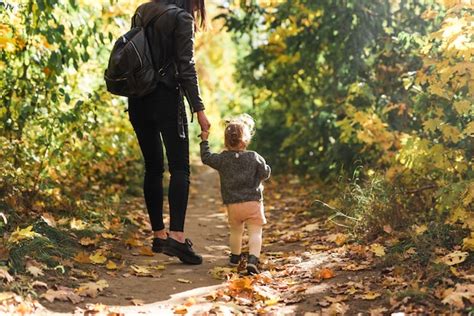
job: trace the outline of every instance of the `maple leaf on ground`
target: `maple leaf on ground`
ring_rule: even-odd
[[[328,268],[325,268],[321,269],[315,269],[313,272],[313,277],[317,280],[333,278],[335,276],[334,272],[330,269]]]
[[[340,233],[336,233],[338,234],[331,234],[326,236],[326,240],[332,242],[333,242],[338,246],[342,246],[347,241],[348,237],[347,235]]]
[[[5,270],[2,268],[0,268],[0,279],[2,279],[6,281],[6,283],[10,283],[10,282],[14,281],[14,278],[9,274],[7,270]]]
[[[381,257],[385,256],[385,248],[384,246],[377,243],[375,243],[370,246],[370,251],[372,251],[377,257]]]
[[[343,303],[332,303],[329,308],[323,309],[322,310],[322,314],[325,315],[334,315],[334,316],[338,315],[342,315],[346,314],[349,309],[349,307],[347,304]]]
[[[252,279],[247,277],[242,277],[244,278],[239,278],[232,280],[229,281],[228,289],[233,290],[239,292],[245,290],[252,290],[253,288],[253,281]]]
[[[107,257],[105,257],[101,251],[96,251],[94,254],[89,256],[90,259],[93,264],[102,264],[106,262],[107,261]]]
[[[17,243],[25,239],[31,239],[42,236],[34,231],[33,230],[33,226],[31,225],[21,230],[18,226],[16,229],[10,236],[8,240],[8,243]]]
[[[116,264],[117,263],[112,262],[114,261],[109,260],[106,265],[106,268],[109,270],[116,270],[118,268]]]
[[[29,273],[35,277],[42,276],[44,275],[44,272],[43,274],[42,269],[36,266],[31,265],[26,268]]]
[[[76,254],[76,256],[72,259],[75,260],[77,262],[85,264],[87,264],[91,263],[91,260],[88,254],[84,252],[80,252]]]
[[[465,307],[464,300],[468,301],[471,305],[474,304],[474,284],[465,284],[467,285],[460,284],[456,284],[456,287],[448,289],[444,292],[444,298],[442,301],[443,304],[448,304],[456,307],[462,309]]]
[[[73,292],[73,290],[69,288],[61,287],[57,290],[48,289],[46,293],[45,293],[40,296],[45,299],[52,303],[56,300],[63,301],[70,301],[74,304],[76,304],[82,301],[83,300],[80,296]]]
[[[86,246],[95,245],[98,241],[97,239],[93,239],[89,237],[84,237],[79,240],[79,243],[84,246]]]
[[[137,265],[131,265],[130,267],[134,273],[135,275],[140,276],[152,276],[152,274],[150,270],[146,267]]]
[[[70,228],[76,230],[84,230],[86,227],[86,223],[84,223],[81,219],[77,219],[73,218],[70,222]]]
[[[81,284],[81,285],[77,290],[76,288],[76,293],[81,296],[88,296],[93,298],[97,297],[98,293],[102,291],[109,286],[106,280],[100,280],[96,282],[89,282]]]
[[[153,257],[155,255],[151,248],[149,247],[144,246],[140,248],[139,253],[141,255],[145,256],[149,256]]]

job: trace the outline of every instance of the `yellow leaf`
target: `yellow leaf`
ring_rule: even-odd
[[[89,257],[92,263],[97,264],[102,264],[106,262],[107,260],[107,259],[100,250],[89,256]]]
[[[116,270],[117,268],[117,266],[113,261],[109,260],[108,261],[106,265],[106,268],[109,270]]]
[[[462,101],[457,101],[453,103],[454,107],[459,114],[466,114],[473,110],[473,104],[467,100],[460,100]]]
[[[23,229],[19,229],[19,227],[16,228],[16,229],[11,235],[8,240],[9,243],[17,243],[25,239],[33,239],[33,238],[41,236],[41,235],[33,231],[33,226],[31,225]]]
[[[422,225],[418,226],[419,225],[413,225],[414,230],[416,234],[416,235],[420,235],[424,233],[428,229],[426,225]]]
[[[457,143],[458,141],[462,139],[462,135],[458,128],[457,127],[445,124],[440,127],[440,129],[443,135],[444,139],[448,141],[452,141],[453,143]]]
[[[145,246],[140,248],[139,253],[144,256],[152,256],[150,257],[154,256],[154,254],[150,247],[147,247]]]
[[[375,243],[370,246],[370,250],[378,257],[386,256],[385,255],[385,248],[384,246],[377,243]]]
[[[365,293],[361,298],[365,300],[373,300],[381,296],[381,294],[379,293],[373,292],[372,291]]]
[[[454,265],[464,262],[469,255],[469,253],[467,252],[455,251],[443,257],[440,261],[447,265],[451,266]]]
[[[147,268],[142,266],[135,265],[130,266],[130,267],[137,276],[149,276],[151,275],[151,271]]]
[[[471,232],[471,236],[463,239],[463,250],[474,251],[474,232]]]
[[[272,306],[278,304],[278,303],[280,299],[278,297],[274,297],[276,298],[269,299],[264,302],[266,306]]]
[[[86,225],[82,220],[73,218],[70,222],[70,228],[76,230],[84,230],[86,227]]]

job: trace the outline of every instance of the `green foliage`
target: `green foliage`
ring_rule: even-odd
[[[87,196],[107,194],[111,197],[121,191],[121,185],[136,182],[138,156],[134,136],[123,112],[124,107],[105,93],[101,73],[106,64],[107,52],[114,34],[121,31],[118,26],[104,33],[114,16],[110,11],[111,4],[102,5],[103,17],[97,18],[95,7],[78,5],[77,1],[45,0],[37,1],[23,0],[13,4],[2,3],[0,31],[0,87],[2,103],[0,109],[0,145],[3,149],[0,154],[2,178],[0,184],[1,198],[16,211],[33,209],[42,210],[47,205],[49,209],[74,209],[82,207],[81,200]]]
[[[472,72],[474,65],[472,5],[457,1],[444,1],[444,7],[434,1],[311,1],[299,0],[290,2],[239,1],[224,17],[228,28],[238,34],[252,32],[239,41],[247,45],[249,52],[238,64],[240,82],[253,97],[254,113],[259,123],[255,145],[277,170],[293,170],[309,177],[331,180],[350,175],[360,166],[364,168],[358,184],[350,185],[344,197],[345,211],[356,218],[355,230],[373,238],[380,234],[384,223],[395,227],[407,219],[413,222],[436,218],[439,222],[457,223],[474,230],[473,140],[474,90]],[[464,240],[464,248],[472,250],[472,237]]]

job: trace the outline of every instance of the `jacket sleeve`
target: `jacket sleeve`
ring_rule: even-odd
[[[222,162],[221,156],[220,155],[215,153],[211,153],[208,141],[203,141],[200,143],[200,147],[201,159],[204,164],[209,166],[217,170],[219,170],[221,166]]]
[[[271,174],[271,169],[269,165],[267,165],[265,159],[257,153],[254,154],[256,154],[257,168],[257,176],[261,181],[269,179]]]
[[[194,111],[195,112],[204,110],[203,102],[200,93],[197,74],[195,66],[194,55],[194,18],[188,12],[180,10],[177,14],[177,23],[175,31],[176,59],[178,70],[178,81],[182,87],[189,103]]]

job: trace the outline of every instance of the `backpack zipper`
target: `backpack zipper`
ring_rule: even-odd
[[[137,49],[133,41],[130,41],[130,42],[132,45],[139,59],[140,63],[140,68],[144,67],[143,66],[142,58],[141,58],[140,54],[139,54]]]

